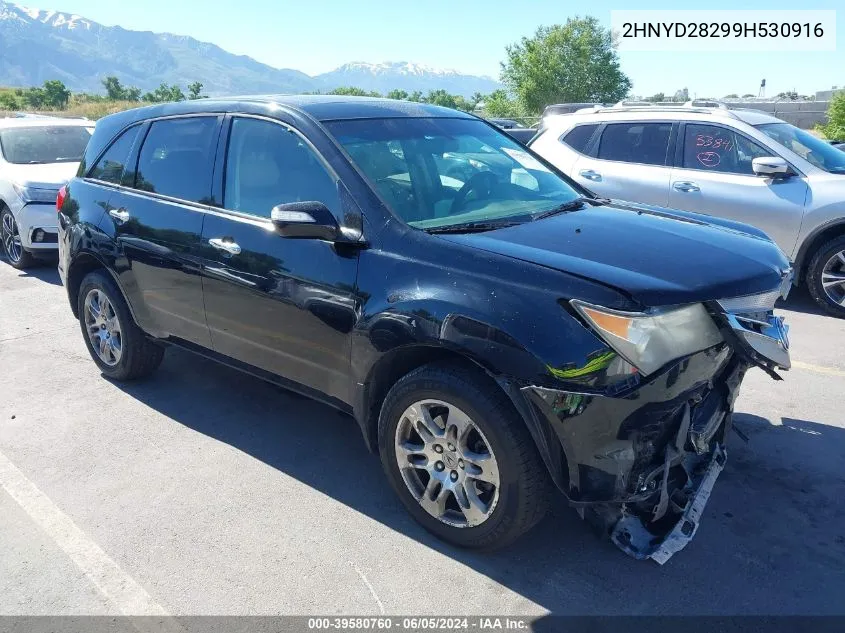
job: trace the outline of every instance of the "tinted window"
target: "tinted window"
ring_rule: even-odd
[[[598,158],[607,160],[656,165],[665,165],[672,123],[649,123],[633,122],[607,125],[601,136],[598,153]]]
[[[228,147],[225,177],[224,204],[226,208],[269,217],[272,207],[284,203],[308,201],[321,201],[333,212],[340,211],[336,181],[326,170],[311,148],[295,133],[280,125],[262,120],[236,117],[233,121]]]
[[[687,124],[684,139],[683,167],[691,169],[751,175],[753,174],[752,165],[753,158],[770,156],[772,152],[755,143],[746,137],[729,129],[711,125]]]
[[[403,221],[422,229],[432,229],[470,222],[527,221],[535,214],[551,210],[578,197],[578,193],[541,163],[524,147],[502,132],[474,119],[428,118],[394,118],[327,122],[326,126],[344,148],[382,198]]]
[[[123,132],[112,144],[90,172],[88,177],[112,183],[119,184],[134,141],[140,129],[138,125]]]
[[[140,152],[135,188],[189,201],[208,203],[210,196],[217,117],[197,117],[156,121],[151,126]]]
[[[592,136],[598,127],[597,123],[596,124],[581,125],[574,128],[562,137],[561,141],[576,151],[582,153],[586,153],[587,146]]]
[[[7,162],[17,164],[37,164],[71,162],[80,162],[92,132],[90,128],[75,126],[35,126],[33,127],[13,127],[0,130],[0,150]]]

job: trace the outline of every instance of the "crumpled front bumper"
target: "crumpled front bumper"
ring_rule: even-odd
[[[756,363],[743,352],[725,343],[675,363],[628,393],[616,397],[527,387],[522,390],[535,411],[553,431],[562,444],[562,476],[557,482],[578,512],[630,556],[663,563],[687,544],[697,532],[703,508],[726,461],[726,439],[731,428],[733,406],[746,370]]]
[[[639,559],[650,558],[662,565],[673,555],[685,547],[692,539],[697,531],[701,517],[714,485],[726,462],[726,450],[720,445],[715,448],[709,464],[697,482],[696,488],[685,509],[672,530],[660,539],[656,539],[650,531],[645,528],[641,519],[632,515],[623,516],[615,525],[611,534],[611,540],[621,549],[633,557]]]

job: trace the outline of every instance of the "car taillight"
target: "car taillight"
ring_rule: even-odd
[[[57,195],[56,204],[57,212],[61,212],[61,210],[67,196],[67,190],[66,186],[62,186],[59,190]]]

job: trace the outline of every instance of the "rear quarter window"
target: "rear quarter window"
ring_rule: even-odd
[[[599,126],[598,124],[586,124],[577,126],[561,136],[560,141],[574,150],[582,154],[586,152],[589,143]]]

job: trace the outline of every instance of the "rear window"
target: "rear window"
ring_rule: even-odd
[[[71,126],[44,126],[8,128],[0,130],[0,151],[7,162],[17,164],[39,164],[73,162],[80,162],[93,130],[85,127]]]
[[[665,165],[672,123],[652,123],[633,122],[611,124],[607,125],[602,134],[597,155],[599,159],[643,164],[660,165]]]
[[[561,141],[579,153],[586,153],[587,147],[593,135],[598,127],[598,124],[578,125],[560,138]]]
[[[136,177],[135,188],[193,202],[208,203],[210,199],[214,152],[216,140],[217,117],[192,117],[155,121],[151,126],[140,152]]]

